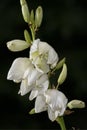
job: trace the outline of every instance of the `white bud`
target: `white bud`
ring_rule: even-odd
[[[77,108],[84,108],[85,107],[85,103],[83,101],[79,100],[74,100],[70,101],[67,105],[70,109]]]
[[[23,40],[14,40],[7,42],[7,46],[9,50],[14,52],[19,51],[21,51],[29,47],[29,44]]]
[[[64,62],[63,67],[58,79],[58,84],[60,85],[65,81],[67,74],[67,67],[65,63]]]

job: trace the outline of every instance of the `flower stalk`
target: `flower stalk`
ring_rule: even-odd
[[[36,40],[35,39],[35,31],[33,26],[31,24],[30,27],[32,37],[32,41]]]
[[[66,130],[66,128],[63,116],[61,116],[56,119],[56,120],[59,125],[60,125],[61,129],[62,130]]]

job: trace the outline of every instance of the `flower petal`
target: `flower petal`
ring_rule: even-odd
[[[36,68],[32,68],[29,72],[28,77],[28,84],[30,85],[34,84],[34,83],[42,74],[42,73],[37,71]]]
[[[61,92],[55,89],[49,89],[45,92],[44,96],[46,97],[46,103],[48,104],[48,108],[49,106],[52,112],[53,111],[56,118],[57,113],[59,117],[60,116],[63,115],[66,108],[67,102],[68,101],[64,94]],[[51,115],[50,114],[50,116],[51,116]]]
[[[33,43],[30,49],[30,59],[32,59],[32,62],[39,71],[41,70],[46,73],[49,72],[49,65],[51,65],[51,68],[54,68],[56,65],[58,61],[58,56],[55,50],[54,51],[54,47],[53,49],[48,43],[40,41],[40,39],[36,39]]]
[[[52,110],[48,105],[48,116],[51,121],[55,121],[58,115],[58,111],[52,111]]]
[[[40,42],[39,45],[40,54],[48,53],[46,54],[48,54],[47,63],[48,64],[50,64],[52,68],[55,67],[58,61],[58,55],[54,49],[54,48],[49,45],[48,43],[44,42]]]
[[[48,89],[49,83],[48,78],[46,74],[42,75],[41,74],[40,78],[37,79],[35,84],[36,84],[32,91],[31,91],[29,99],[32,100],[40,94],[42,94]]]
[[[35,113],[39,113],[43,111],[46,111],[47,109],[47,107],[44,96],[42,95],[38,95],[40,96],[37,96],[35,103]]]
[[[38,92],[38,90],[32,90],[29,97],[29,100],[33,100],[36,96],[37,98]]]
[[[43,58],[42,59],[39,55],[38,59],[37,57],[36,60],[33,62],[35,66],[38,71],[44,73],[48,73],[50,69],[49,70],[49,65],[48,65],[46,60]]]
[[[30,49],[30,58],[33,58],[31,56],[34,51],[35,53],[38,49],[38,45],[40,41],[40,39],[36,39],[36,41],[35,39]]]
[[[52,48],[50,48],[48,55],[48,59],[47,63],[51,65],[51,68],[54,68],[56,65],[58,61],[59,60],[58,55],[54,49]]]
[[[40,76],[36,81],[36,85],[40,85],[44,83],[44,82],[48,80],[48,78],[47,74],[44,74]]]
[[[34,86],[33,85],[31,86],[28,85],[28,83],[27,79],[23,79],[25,80],[22,80],[19,92],[18,93],[19,95],[20,93],[22,97],[23,96],[29,92],[30,90],[31,92],[31,88],[32,90]]]
[[[21,81],[25,71],[29,66],[30,64],[30,62],[28,58],[18,58],[14,60],[10,69],[8,73],[7,78],[8,80],[12,80],[16,82],[20,82]]]

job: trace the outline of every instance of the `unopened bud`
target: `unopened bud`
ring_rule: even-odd
[[[61,68],[65,62],[66,59],[64,58],[61,60],[60,60],[56,66],[56,68],[57,70]]]
[[[31,39],[30,35],[27,30],[24,30],[24,36],[27,43],[29,43],[30,46],[31,43]]]
[[[43,15],[43,11],[41,6],[40,6],[36,9],[35,16],[35,23],[36,27],[40,27],[42,21]]]
[[[9,50],[14,52],[19,51],[21,51],[29,47],[29,44],[23,40],[14,40],[7,42],[7,46]]]
[[[22,6],[27,3],[26,2],[25,0],[24,0],[20,0],[21,7]]]
[[[28,3],[24,0],[20,0],[20,2],[22,10],[22,14],[25,21],[25,22],[29,23],[29,10],[27,4]]]
[[[63,67],[58,79],[58,84],[61,85],[65,80],[67,76],[67,67],[65,63],[64,62]]]
[[[35,23],[34,18],[34,12],[35,11],[31,10],[30,17],[30,21],[31,23],[29,24],[34,24]]]
[[[79,100],[74,100],[70,101],[67,105],[70,109],[77,108],[84,108],[85,107],[85,103],[83,101]]]

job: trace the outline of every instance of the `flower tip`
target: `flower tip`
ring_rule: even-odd
[[[7,80],[11,80],[11,76],[12,78],[11,74],[8,73],[7,78]]]
[[[11,50],[11,42],[7,42],[6,44],[8,49]]]
[[[35,114],[35,108],[31,109],[29,113],[30,115]]]
[[[20,0],[20,4],[23,5],[27,2],[24,0]]]
[[[84,102],[80,100],[73,100],[71,101],[66,105],[71,109],[76,108],[85,108],[85,102]]]

